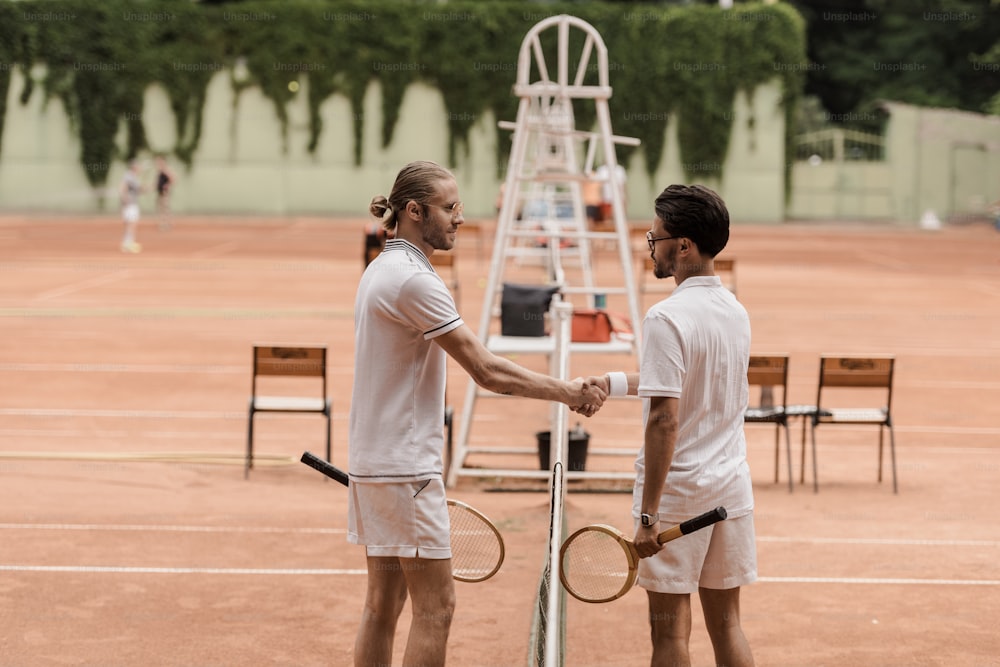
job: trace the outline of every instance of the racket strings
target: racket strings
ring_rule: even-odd
[[[617,596],[628,583],[630,571],[628,554],[616,538],[608,533],[598,530],[583,530],[574,536],[572,540],[565,545],[563,556],[563,577],[566,587],[577,597],[588,600],[603,600]]]
[[[502,546],[498,535],[486,521],[477,514],[464,507],[449,504],[453,575],[457,578],[475,581],[487,578],[494,573],[503,556]]]

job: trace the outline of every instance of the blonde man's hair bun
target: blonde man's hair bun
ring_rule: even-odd
[[[369,208],[369,213],[380,222],[384,229],[390,230],[395,226],[395,217],[394,212],[387,198],[383,195],[376,195],[371,201]]]

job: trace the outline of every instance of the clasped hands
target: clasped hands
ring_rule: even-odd
[[[570,383],[575,387],[574,395],[577,398],[568,404],[571,410],[586,417],[590,417],[597,413],[609,395],[609,383],[606,375],[600,376],[591,376],[587,378],[577,378]]]

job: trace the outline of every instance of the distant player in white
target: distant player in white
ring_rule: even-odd
[[[410,162],[398,174],[389,197],[375,196],[369,209],[390,235],[383,251],[367,267],[359,284],[355,306],[355,364],[350,419],[350,487],[348,541],[366,546],[368,578],[367,595],[355,647],[355,666],[391,665],[395,629],[408,596],[414,612],[402,664],[432,667],[445,665],[446,647],[455,601],[442,457],[447,355],[456,360],[480,386],[497,393],[562,402],[588,417],[603,403],[606,392],[579,379],[569,383],[531,371],[489,352],[459,316],[452,295],[427,258],[436,250],[451,250],[464,217],[456,180],[450,172],[433,162]]]
[[[140,217],[139,198],[144,189],[140,181],[140,168],[138,160],[132,158],[128,163],[128,167],[119,187],[119,195],[124,232],[120,248],[122,252],[131,253],[137,253],[141,251],[141,246],[136,240],[136,233]]]

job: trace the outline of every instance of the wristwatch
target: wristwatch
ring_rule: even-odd
[[[641,513],[640,518],[641,525],[645,527],[649,527],[653,525],[660,520],[658,514],[653,514]]]

